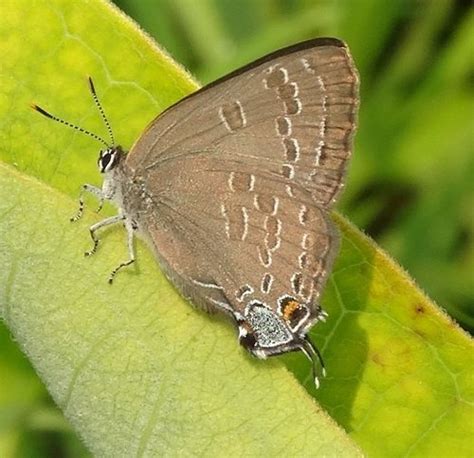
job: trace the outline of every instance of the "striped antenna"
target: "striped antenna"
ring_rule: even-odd
[[[55,121],[89,136],[103,143],[107,147],[111,147],[104,139],[93,133],[83,128],[73,124],[67,121],[57,117],[51,114],[42,108],[35,104],[30,105],[34,110],[38,112],[44,116]]]
[[[101,105],[96,92],[92,79],[89,75],[88,79],[91,93],[93,97],[95,103],[98,109],[107,128],[112,144],[112,145],[116,145],[115,144],[113,133],[109,122]]]

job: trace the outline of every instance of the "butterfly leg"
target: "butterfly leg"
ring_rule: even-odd
[[[123,262],[114,269],[111,273],[108,280],[109,284],[112,284],[116,274],[121,269],[132,264],[135,260],[135,253],[133,239],[134,241],[134,233],[137,228],[137,226],[133,221],[126,219],[124,224],[127,232],[127,243],[129,256],[128,260]]]
[[[319,350],[312,342],[309,337],[310,336],[305,335],[302,342],[301,350],[305,355],[312,363],[312,368],[314,383],[316,388],[318,389],[320,385],[319,378],[317,372],[316,359],[318,360],[321,368],[321,373],[324,378],[326,376],[326,372],[324,362],[321,354]]]
[[[99,240],[96,235],[96,231],[102,228],[116,223],[124,219],[124,216],[120,214],[107,218],[93,225],[89,229],[91,238],[93,242],[93,246],[91,250],[85,252],[85,256],[89,256],[93,255],[96,251],[97,247],[99,243]]]
[[[99,212],[102,208],[105,197],[103,191],[99,188],[95,186],[88,184],[84,184],[81,189],[79,200],[79,207],[77,213],[72,217],[70,219],[71,222],[74,222],[78,220],[82,217],[84,209],[84,199],[83,197],[85,192],[88,192],[96,196],[99,200],[99,206],[97,212]]]

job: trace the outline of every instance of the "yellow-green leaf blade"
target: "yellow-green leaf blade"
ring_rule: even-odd
[[[332,325],[322,342],[329,362],[329,378],[317,395],[322,405],[343,425],[370,456],[472,456],[474,445],[468,438],[474,435],[474,402],[473,341],[452,320],[423,294],[406,274],[371,241],[343,219],[337,217],[345,239],[326,296]],[[345,400],[345,406],[339,402],[341,395]]]
[[[109,253],[121,253],[123,240],[118,232],[109,235],[94,260],[81,257],[86,226],[93,221],[89,216],[82,224],[67,226],[67,216],[75,209],[72,200],[5,166],[0,166],[0,230],[3,235],[0,252],[1,314],[41,376],[58,404],[95,454],[113,456],[135,454],[140,455],[195,454],[213,456],[224,450],[231,456],[244,455],[250,456],[303,454],[307,449],[321,456],[353,456],[359,453],[345,434],[312,400],[278,361],[255,361],[238,348],[234,331],[227,323],[191,309],[162,277],[146,250],[139,248],[140,274],[126,273],[111,288],[106,281],[106,275],[115,259]]]

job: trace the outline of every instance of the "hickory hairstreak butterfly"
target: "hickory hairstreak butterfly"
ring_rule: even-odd
[[[78,213],[72,220],[78,220],[84,211],[83,192],[90,192],[98,198],[101,206],[105,200],[112,201],[119,209],[118,214],[100,221],[89,229],[94,245],[87,255],[95,253],[99,241],[97,230],[115,223],[123,223],[128,235],[128,259],[113,270],[109,278],[110,283],[118,271],[136,261],[133,240],[136,233],[148,242],[169,280],[194,304],[208,311],[220,311],[230,316],[238,328],[240,344],[259,359],[300,349],[312,362],[314,380],[318,387],[317,362],[324,368],[320,352],[307,336],[311,326],[327,317],[318,302],[338,248],[338,235],[329,213],[343,186],[345,173],[351,152],[359,101],[357,72],[347,46],[336,38],[319,38],[294,45],[266,56],[206,86],[175,104],[154,119],[128,153],[117,145],[91,79],[90,90],[108,130],[110,141],[61,119],[34,105],[37,112],[95,138],[106,146],[99,154],[98,166],[105,179],[101,188],[87,184],[83,186]]]

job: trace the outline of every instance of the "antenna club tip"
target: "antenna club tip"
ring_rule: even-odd
[[[94,94],[95,92],[95,88],[92,77],[89,75],[87,76],[90,88],[90,89]]]
[[[31,103],[30,106],[32,109],[49,118],[53,118],[53,116],[45,110],[43,109],[39,106],[37,104]]]

